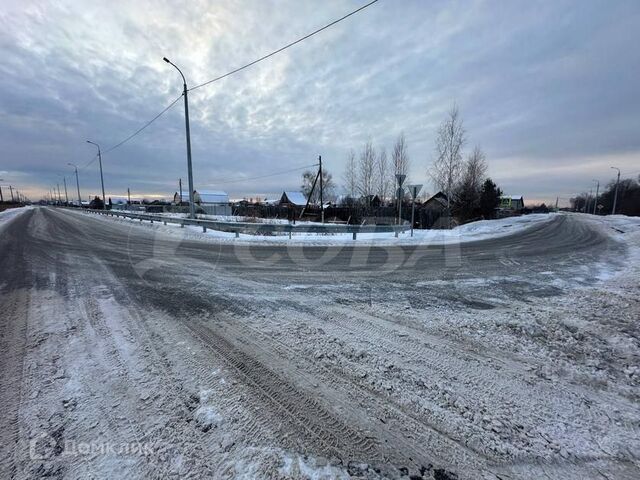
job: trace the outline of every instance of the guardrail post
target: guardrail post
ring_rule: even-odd
[[[182,228],[184,228],[184,223],[181,223],[180,226]]]
[[[352,235],[352,239],[355,240],[356,240],[357,236],[357,233],[354,231]]]
[[[239,238],[239,233],[237,230],[235,233],[235,238]]]
[[[288,236],[291,241],[292,236],[292,232],[290,231],[289,230],[289,235]]]
[[[166,220],[162,222],[164,223],[163,224],[166,226],[167,224]]]
[[[206,232],[206,226],[203,225],[203,227],[202,225],[203,233]]]
[[[395,230],[395,238],[398,238],[399,234],[398,230],[396,228]]]

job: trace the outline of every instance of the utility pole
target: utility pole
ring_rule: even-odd
[[[593,214],[596,215],[597,204],[599,192],[599,181],[597,180],[593,180],[597,182],[596,194],[595,197],[593,209]]]
[[[414,224],[415,214],[415,205],[416,199],[419,193],[422,188],[422,185],[408,185],[407,187],[409,190],[411,194],[412,198],[412,202],[411,225],[411,237],[413,237]]]
[[[14,200],[13,189],[11,185],[9,185],[9,187],[11,195],[11,200],[13,204]]]
[[[324,212],[323,191],[323,180],[322,163],[322,159],[320,155],[319,158],[319,169],[320,189],[320,193],[321,215],[321,223],[324,223],[325,219],[324,216]]]
[[[61,198],[61,193],[59,185],[59,183],[57,183],[58,199],[59,204],[61,204],[62,203]]]
[[[615,190],[613,207],[612,209],[612,213],[610,214],[614,215],[616,210],[617,202],[618,191],[620,176],[620,169],[616,167],[610,167],[613,169],[617,170],[617,178]]]
[[[65,194],[65,198],[66,202],[65,204],[67,207],[69,203],[68,194],[66,182],[66,177],[63,177],[64,186]]]
[[[555,205],[555,209],[556,213],[558,210],[558,206],[559,198],[557,195]]]
[[[182,181],[180,177],[179,180],[179,194],[180,204],[182,204],[183,198]]]
[[[4,202],[2,191],[2,188],[0,185],[0,202],[4,203],[2,202]]]
[[[163,60],[176,68],[180,74],[183,80],[183,91],[185,111],[186,142],[187,146],[187,158],[188,174],[189,194],[190,218],[195,218],[194,191],[192,168],[192,162],[191,147],[189,118],[188,101],[188,91],[185,77],[184,76],[180,69],[167,58],[163,56]]]
[[[106,209],[106,203],[104,186],[103,173],[101,157],[101,152],[100,147],[98,144],[91,141],[87,140],[87,142],[96,146],[98,150],[98,158],[99,160],[100,174],[102,191],[103,209]]]
[[[398,183],[397,197],[398,201],[398,220],[397,224],[400,225],[402,220],[401,220],[402,198],[402,185],[406,178],[406,175],[402,174],[396,174],[395,176]]]
[[[76,165],[72,163],[68,163],[69,166],[73,166],[75,169],[76,182],[77,186],[78,203],[78,207],[81,208],[82,206],[80,190],[79,183],[78,170],[77,165]]]
[[[130,189],[128,186],[127,190],[128,200],[128,205],[131,205],[130,193]]]

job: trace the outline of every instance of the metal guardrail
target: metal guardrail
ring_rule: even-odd
[[[351,233],[353,240],[357,239],[357,233],[394,233],[396,238],[400,232],[408,231],[410,227],[406,225],[353,225],[331,224],[278,224],[243,222],[225,222],[210,220],[173,217],[143,213],[136,213],[108,210],[84,209],[84,212],[109,216],[135,219],[152,223],[177,224],[183,227],[187,225],[201,226],[205,233],[207,229],[235,233],[238,238],[240,233],[256,235],[272,235],[276,233],[288,233],[290,238],[293,233],[311,233],[326,234]]]

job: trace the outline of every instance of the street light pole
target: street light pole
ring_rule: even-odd
[[[597,184],[596,192],[593,209],[593,214],[596,215],[597,204],[599,192],[599,180],[594,180]]]
[[[68,163],[68,165],[73,166],[75,169],[75,173],[77,186],[78,202],[78,207],[80,208],[82,207],[80,191],[78,174],[78,170],[77,165],[76,165],[72,163]]]
[[[103,209],[106,209],[106,203],[104,186],[103,173],[101,157],[101,152],[100,147],[98,144],[88,140],[86,142],[95,145],[98,149],[98,155],[100,170],[101,183],[102,191]]]
[[[180,69],[167,58],[163,56],[163,60],[173,66],[180,74],[183,80],[183,91],[185,111],[186,142],[187,148],[187,158],[188,174],[189,194],[190,218],[195,218],[194,194],[194,190],[192,168],[191,142],[190,137],[189,111],[188,108],[188,91],[185,77],[184,76]]]
[[[616,210],[618,191],[618,189],[620,177],[620,169],[616,167],[610,167],[613,169],[617,170],[617,178],[615,190],[613,207],[612,209],[612,213],[610,214],[614,215]]]
[[[69,207],[68,206],[69,202],[68,198],[68,194],[66,182],[66,177],[63,177],[64,186],[65,194],[65,206]]]

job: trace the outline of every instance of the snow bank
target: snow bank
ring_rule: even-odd
[[[452,244],[482,240],[510,235],[553,220],[559,214],[530,214],[532,215],[495,220],[487,220],[469,223],[450,230],[415,230],[412,238],[409,231],[402,233],[396,239],[393,232],[375,233],[359,233],[355,242],[351,233],[332,234],[295,232],[290,240],[287,233],[267,236],[259,235],[241,234],[237,239],[235,233],[225,232],[209,229],[204,234],[200,226],[187,226],[182,228],[178,225],[165,225],[154,224],[153,228],[157,231],[180,236],[185,239],[207,241],[218,243],[275,245],[337,246],[354,245],[394,246],[413,245]],[[133,224],[140,224],[136,219]]]
[[[28,210],[32,209],[32,206],[22,206],[24,207],[11,208],[0,212],[0,229],[4,228],[9,222],[15,218]]]

